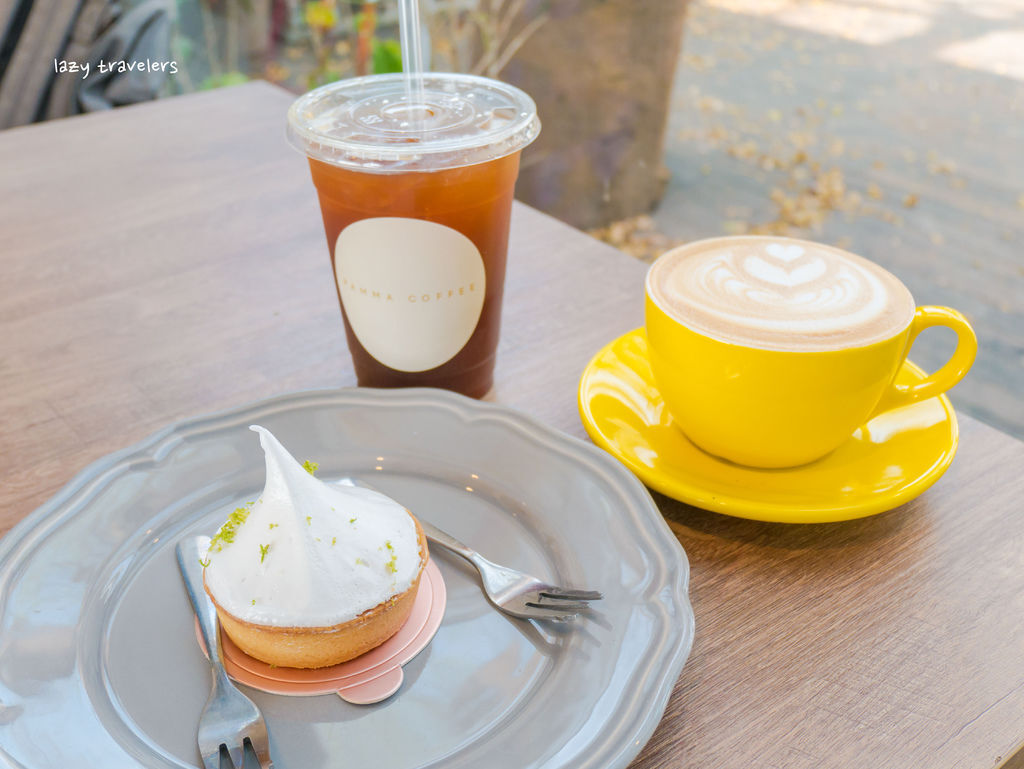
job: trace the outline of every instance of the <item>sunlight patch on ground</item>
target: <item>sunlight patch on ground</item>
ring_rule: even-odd
[[[928,16],[912,12],[857,6],[831,5],[823,4],[801,5],[779,15],[778,20],[783,24],[821,34],[829,35],[868,45],[879,45],[919,35],[929,29],[930,21]]]
[[[989,19],[1010,19],[1024,11],[1024,0],[860,0],[862,4],[930,14],[937,14],[954,10],[958,13]],[[822,0],[809,0],[814,4]],[[835,2],[835,0],[825,0],[825,2]]]
[[[706,0],[707,5],[735,13],[771,17],[780,24],[816,33],[840,38],[868,45],[879,45],[919,35],[930,27],[933,4],[924,0],[902,0],[898,3],[879,0],[870,4],[851,4],[839,2],[802,2],[798,0]]]
[[[1011,19],[1024,12],[1024,0],[943,0],[949,4],[956,6],[963,12],[982,18],[997,20]],[[937,4],[938,0],[925,0],[933,5]]]
[[[937,55],[942,60],[959,66],[1009,77],[1024,81],[1024,29],[991,32],[975,39],[958,42],[945,47]]]
[[[1024,0],[703,0],[702,4],[736,13],[761,16],[778,16],[797,9],[816,8],[819,13],[854,7],[880,11],[893,11],[908,14],[932,15],[955,9],[956,12],[988,19],[1007,20],[1024,13]]]
[[[735,13],[770,17],[783,25],[869,45],[879,45],[921,34],[930,27],[931,4],[925,0],[904,0],[889,7],[879,7],[890,4],[884,0],[868,5],[859,5],[836,2],[801,2],[797,0],[706,0],[707,5]]]
[[[1024,0],[703,0],[703,5],[734,13],[768,18],[784,26],[873,46],[882,45],[924,34],[945,14],[967,14],[991,20],[1024,22]],[[1000,29],[981,36],[947,45],[936,54],[940,60],[958,66],[1008,77],[1024,82],[1024,29]]]

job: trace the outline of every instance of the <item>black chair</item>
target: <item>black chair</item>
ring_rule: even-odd
[[[170,0],[147,0],[126,11],[119,0],[0,0],[0,128],[8,127],[158,98],[168,74],[168,70],[119,72],[99,72],[99,61],[169,61],[173,10]],[[83,78],[81,72],[55,72],[61,61],[90,66],[88,77]]]

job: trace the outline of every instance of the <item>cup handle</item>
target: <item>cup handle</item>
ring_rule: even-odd
[[[903,358],[904,364],[917,336],[924,330],[934,326],[944,326],[952,329],[958,337],[956,349],[944,366],[921,381],[910,385],[893,383],[876,408],[874,415],[942,394],[960,382],[972,365],[977,354],[977,339],[974,331],[964,316],[956,310],[940,306],[921,306],[916,309]]]

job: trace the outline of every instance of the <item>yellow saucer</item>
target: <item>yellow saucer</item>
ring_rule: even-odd
[[[884,512],[917,497],[934,483],[951,464],[958,442],[958,426],[952,407],[945,395],[881,414],[856,431],[847,442],[821,460],[794,469],[764,470],[745,467],[712,456],[693,445],[673,422],[654,383],[647,357],[647,341],[644,329],[636,329],[610,343],[591,360],[581,378],[578,398],[582,422],[593,441],[625,464],[650,488],[688,504],[728,515],[773,522],[814,523],[848,520]],[[898,382],[911,383],[924,377],[924,372],[908,361],[896,377]]]

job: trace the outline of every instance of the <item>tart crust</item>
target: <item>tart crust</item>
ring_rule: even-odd
[[[411,614],[421,577],[428,558],[427,541],[418,520],[409,513],[415,523],[420,555],[420,568],[412,584],[406,591],[397,594],[348,621],[333,626],[311,627],[294,626],[282,627],[257,624],[235,617],[218,604],[207,586],[206,591],[215,605],[222,629],[239,648],[250,656],[271,665],[295,668],[319,668],[339,664],[359,656],[382,644],[399,630]]]

